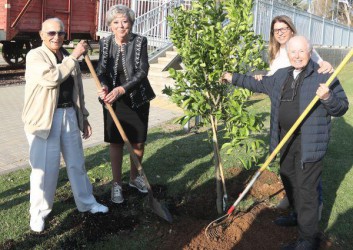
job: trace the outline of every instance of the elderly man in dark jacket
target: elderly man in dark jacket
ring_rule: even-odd
[[[270,151],[272,152],[300,115],[317,94],[319,101],[283,147],[280,152],[280,173],[283,184],[291,205],[294,209],[294,222],[298,224],[299,232],[299,239],[293,243],[288,245],[283,249],[315,249],[319,248],[318,208],[319,204],[317,187],[322,173],[322,162],[328,146],[331,124],[331,116],[337,117],[344,115],[348,108],[348,101],[344,91],[338,79],[335,79],[329,88],[324,84],[330,76],[329,74],[321,74],[317,73],[319,66],[310,59],[312,48],[308,40],[301,36],[295,36],[287,42],[287,53],[292,66],[278,70],[273,76],[265,77],[259,82],[252,77],[236,73],[232,74],[225,72],[220,79],[244,88],[269,95],[271,102],[270,135]],[[290,215],[287,220],[292,220]]]

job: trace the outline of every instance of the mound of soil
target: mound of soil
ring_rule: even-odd
[[[169,228],[169,233],[161,233],[163,240],[163,244],[157,249],[242,249],[246,250],[251,249],[279,249],[286,244],[296,240],[297,236],[297,227],[286,228],[277,226],[273,223],[274,219],[288,211],[279,210],[274,208],[274,204],[283,198],[284,193],[282,184],[277,175],[269,171],[264,171],[255,183],[249,193],[244,199],[251,205],[243,207],[244,211],[237,211],[239,208],[219,223],[215,224],[210,224],[210,222],[218,217],[214,213],[216,209],[214,203],[216,197],[210,197],[210,192],[201,195],[186,204],[182,213]],[[233,175],[237,176],[232,183],[228,183],[231,194],[235,196],[241,193],[251,177],[250,173],[246,171],[241,172],[237,169],[233,169]],[[330,241],[323,239],[320,249],[325,249],[332,246]],[[229,199],[235,201],[236,197]],[[165,228],[159,230],[166,232]]]

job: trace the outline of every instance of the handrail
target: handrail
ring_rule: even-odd
[[[254,23],[253,25],[255,33],[261,35],[265,41],[269,41],[270,25],[273,17],[277,15],[287,15],[291,17],[297,29],[299,34],[306,36],[310,40],[313,45],[345,47],[353,47],[353,30],[349,27],[326,19],[284,4],[276,2],[273,0],[254,0]],[[124,4],[134,8],[137,14],[133,31],[147,37],[149,41],[149,55],[161,50],[166,47],[171,46],[171,42],[169,38],[169,34],[170,29],[165,18],[172,13],[174,8],[181,5],[191,6],[191,0],[100,0],[97,36],[103,37],[110,34],[109,28],[105,23],[105,14],[112,5],[119,4]]]

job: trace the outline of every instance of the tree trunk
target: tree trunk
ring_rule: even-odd
[[[219,147],[217,135],[216,118],[211,115],[210,117],[212,129],[212,138],[214,153],[215,174],[216,184],[216,192],[217,196],[216,201],[217,210],[218,214],[222,214],[224,212],[225,208],[225,204],[222,204],[226,201],[223,198],[223,193],[224,192],[226,198],[225,184],[224,181],[222,166],[220,153],[219,151]],[[222,193],[222,189],[221,182],[222,181],[223,187],[223,191]]]

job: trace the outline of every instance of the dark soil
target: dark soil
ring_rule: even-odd
[[[247,249],[279,249],[286,244],[295,240],[297,236],[297,227],[285,228],[276,226],[273,222],[279,215],[287,213],[287,211],[282,211],[272,208],[275,203],[283,197],[284,194],[281,183],[276,174],[265,170],[255,183],[250,192],[245,198],[250,205],[240,206],[241,212],[238,207],[236,211],[216,226],[211,225],[206,232],[205,229],[210,222],[218,217],[214,212],[214,197],[208,193],[201,195],[191,201],[184,207],[179,210],[183,210],[175,222],[171,227],[171,233],[167,234],[163,234],[163,243],[159,249]],[[235,173],[239,170],[235,169],[233,175],[237,175],[236,182],[228,183],[230,189],[234,195],[242,192],[244,185],[248,182],[249,173]],[[333,244],[329,241],[323,239],[320,249],[326,249]],[[239,185],[240,180],[246,181]],[[238,197],[233,197],[232,202]]]
[[[0,245],[0,249],[27,249],[36,246],[41,240],[56,234],[64,235],[68,231],[69,237],[62,237],[62,241],[54,245],[60,249],[84,249],[89,242],[104,241],[106,236],[115,235],[126,237],[133,235],[136,228],[149,228],[146,232],[154,231],[150,241],[156,242],[155,249],[226,249],[280,249],[283,245],[296,239],[297,235],[297,227],[285,228],[276,226],[273,222],[276,217],[287,212],[274,209],[273,207],[284,195],[281,183],[276,174],[268,171],[264,171],[243,201],[230,216],[225,218],[224,223],[217,225],[212,224],[205,232],[206,227],[214,220],[220,216],[216,213],[214,187],[207,186],[206,190],[177,197],[166,197],[166,187],[157,185],[152,186],[156,198],[167,205],[173,217],[174,221],[170,224],[153,214],[147,206],[145,196],[125,185],[123,186],[124,196],[128,197],[124,203],[118,206],[110,202],[109,191],[99,196],[99,201],[109,206],[110,212],[106,214],[92,215],[88,213],[80,213],[76,210],[71,215],[67,216],[64,222],[57,222],[55,217],[48,217],[49,225],[43,233],[39,234],[28,233],[20,242],[9,240]],[[235,201],[237,195],[242,192],[254,172],[231,169],[231,175],[235,177],[227,185],[229,198],[231,202]],[[323,236],[320,249],[339,249]],[[62,203],[73,204],[73,197],[58,197]]]

